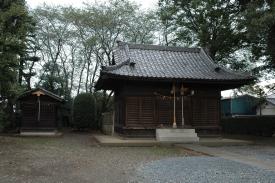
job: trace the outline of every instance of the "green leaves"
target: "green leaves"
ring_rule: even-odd
[[[163,22],[168,21],[176,23],[174,24],[170,23],[169,27],[175,27],[177,39],[179,42],[195,44],[195,45],[207,48],[211,57],[217,62],[224,60],[229,57],[230,54],[244,46],[242,43],[242,32],[244,28],[240,23],[241,18],[239,14],[239,10],[237,6],[232,3],[219,0],[210,0],[206,1],[190,0],[179,1],[175,0],[160,0],[160,7],[161,11],[160,16]]]
[[[33,31],[32,27],[33,23],[30,16],[28,15],[28,11],[25,5],[25,0],[6,0],[0,2],[0,52],[0,114],[0,126],[4,127],[11,122],[13,114],[13,106],[16,102],[16,98],[21,90],[21,89],[18,83],[18,74],[22,68],[20,62],[22,61],[22,57],[26,52],[27,47],[26,43],[28,35]]]
[[[75,127],[79,129],[86,128],[90,128],[97,129],[99,128],[99,124],[97,123],[96,114],[96,110],[97,108],[95,98],[93,95],[93,94],[86,93],[82,93],[75,97],[73,104],[73,119],[72,123],[73,127]]]

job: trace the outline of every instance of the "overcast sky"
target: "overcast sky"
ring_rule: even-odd
[[[27,3],[29,7],[34,8],[44,3],[44,2],[49,5],[71,5],[75,7],[81,7],[83,4],[83,2],[94,2],[94,1],[98,2],[103,1],[107,1],[105,0],[26,0]],[[158,0],[130,0],[137,3],[141,5],[143,9],[153,8],[157,6],[157,4]]]

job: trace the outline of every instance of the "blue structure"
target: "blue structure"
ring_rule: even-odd
[[[255,97],[248,95],[242,95],[244,96],[239,96],[232,98],[221,99],[221,115],[224,116],[244,115],[256,115],[256,110],[259,99]]]

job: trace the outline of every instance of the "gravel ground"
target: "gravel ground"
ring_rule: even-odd
[[[161,147],[100,147],[90,134],[78,134],[70,133],[58,138],[33,138],[11,137],[0,137],[0,183],[63,183],[83,183],[87,182],[100,183],[117,183],[129,182],[135,174],[136,168],[140,166],[142,163],[151,162],[155,160],[165,159],[171,157],[183,157],[197,154],[177,148]]]
[[[221,150],[223,151],[230,152],[238,154],[245,156],[249,156],[257,159],[263,161],[271,162],[271,161],[275,163],[275,146],[267,145],[248,145],[246,146],[230,146],[216,147],[217,150]]]
[[[166,182],[189,182],[187,183],[199,182],[275,182],[275,173],[237,162],[215,157],[202,156],[202,154],[185,149],[169,147],[100,147],[96,142],[91,134],[87,133],[66,133],[63,137],[57,138],[34,138],[8,137],[0,136],[0,183],[83,183],[87,182],[100,183],[119,183],[130,182],[134,183],[138,182],[143,183],[157,182],[161,183]],[[255,145],[253,146],[243,146],[215,147],[219,150],[221,150],[254,157],[262,161],[275,162],[275,147]]]
[[[144,164],[138,168],[136,176],[131,182],[158,183],[184,183],[182,182],[191,183],[219,183],[223,182],[230,183],[270,183],[275,182],[275,174],[274,172],[261,169],[244,164],[216,157],[190,157],[170,158],[156,161],[149,163]]]

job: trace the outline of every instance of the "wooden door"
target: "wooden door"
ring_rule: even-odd
[[[153,97],[140,97],[140,117],[140,124],[151,127],[157,125],[155,124],[154,115],[154,104]]]
[[[32,129],[39,128],[54,128],[56,123],[56,105],[53,103],[45,103],[41,102],[40,105],[40,119],[39,116],[39,106],[38,102],[23,102],[21,105],[22,115],[21,128],[29,129],[34,128]]]
[[[54,103],[45,103],[41,102],[40,107],[40,121],[38,121],[38,127],[41,128],[51,128],[55,127],[56,119],[56,107]]]
[[[162,99],[158,98],[157,101],[157,107],[156,105],[157,113],[158,125],[171,126],[173,121],[173,119],[172,100],[168,98],[166,99]]]
[[[182,99],[183,98],[179,97],[178,98],[176,101],[176,118],[177,126],[180,127],[182,126],[182,109],[183,111],[184,125],[187,126],[191,126],[192,122],[192,108],[191,97],[184,97],[183,102],[183,106],[182,103]]]
[[[30,128],[37,127],[37,113],[38,115],[37,107],[37,103],[35,102],[25,102],[21,103],[22,116],[21,127],[24,128]]]
[[[127,97],[126,100],[126,123],[125,125],[129,127],[131,126],[135,126],[139,125],[139,101],[138,97]]]

